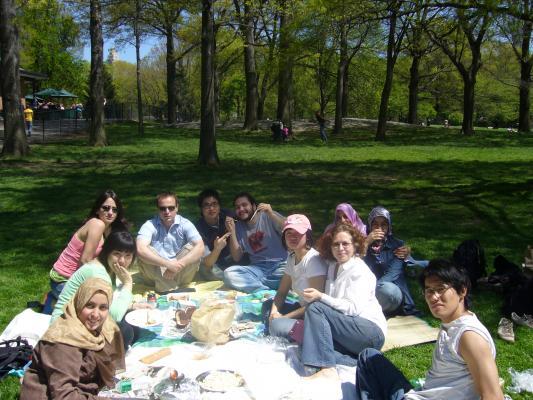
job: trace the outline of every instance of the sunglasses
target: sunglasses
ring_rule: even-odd
[[[103,211],[107,212],[111,211],[115,214],[117,214],[118,210],[117,207],[113,207],[108,205],[103,205],[100,207]]]
[[[176,208],[176,206],[166,206],[168,207],[162,206],[160,206],[158,207],[161,212],[164,212],[168,210],[170,212],[174,211]]]

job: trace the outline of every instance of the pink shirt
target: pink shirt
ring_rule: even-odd
[[[68,279],[80,266],[80,261],[85,243],[80,240],[75,233],[68,244],[59,257],[53,266],[54,270],[62,276]],[[99,255],[102,248],[103,242],[101,239],[97,247],[93,258]]]

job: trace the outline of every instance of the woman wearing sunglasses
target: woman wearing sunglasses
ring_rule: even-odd
[[[119,198],[113,190],[107,190],[98,196],[82,226],[74,233],[66,248],[61,253],[50,272],[50,283],[51,289],[44,307],[43,312],[49,314],[52,310],[53,301],[57,299],[66,282],[75,271],[81,266],[95,258],[100,253],[105,238],[109,235],[112,230],[125,230],[127,223],[124,217],[122,204]]]

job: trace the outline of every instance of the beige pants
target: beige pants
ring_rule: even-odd
[[[150,265],[138,258],[138,263],[139,271],[146,283],[154,285],[157,292],[166,292],[174,290],[180,287],[184,287],[193,281],[195,275],[199,267],[200,261],[191,264],[187,264],[173,279],[166,279],[161,271],[162,267],[158,266]],[[176,259],[180,259],[190,252],[193,247],[190,243],[187,243],[176,256]],[[151,247],[150,248],[153,252],[157,254],[156,250]]]

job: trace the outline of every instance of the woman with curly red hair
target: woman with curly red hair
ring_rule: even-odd
[[[386,331],[386,321],[381,308],[375,296],[376,278],[358,254],[364,246],[364,238],[353,226],[340,224],[322,236],[318,243],[319,254],[329,263],[324,294],[315,288],[304,289],[304,298],[309,304],[305,310],[302,361],[306,366],[318,368],[320,370],[309,378],[322,377],[338,379],[336,364],[355,365],[355,358],[366,347],[380,349],[384,343]]]

